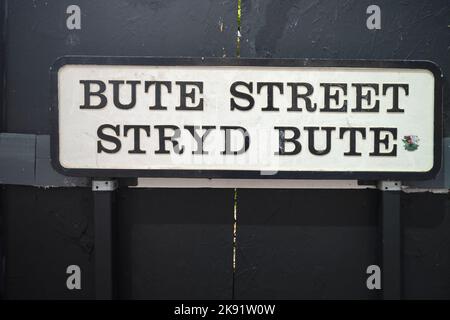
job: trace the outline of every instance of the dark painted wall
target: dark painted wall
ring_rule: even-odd
[[[450,37],[449,27],[450,21],[450,2],[446,0],[380,0],[376,1],[364,0],[332,0],[322,1],[318,0],[302,1],[289,0],[283,1],[259,0],[242,0],[242,26],[241,57],[269,57],[351,59],[387,59],[430,60],[439,64],[447,78],[450,71],[449,49]],[[369,30],[366,26],[366,8],[373,4],[378,5],[381,9],[381,30]],[[444,106],[446,124],[450,108],[447,94]],[[445,137],[450,135],[449,127],[445,126]]]
[[[267,299],[272,298],[289,299],[310,298],[314,299],[325,298],[377,298],[378,292],[366,290],[366,266],[380,263],[377,259],[377,231],[378,191],[374,190],[351,191],[347,190],[255,190],[241,189],[238,193],[238,210],[239,214],[238,235],[239,250],[236,283],[236,298],[249,299]]]
[[[46,190],[32,187],[8,186],[2,190],[2,213],[5,222],[7,239],[6,264],[6,297],[10,299],[85,298],[92,297],[94,284],[93,280],[93,208],[91,192],[86,188],[55,188]],[[81,284],[82,290],[69,291],[66,287],[66,267],[74,264],[79,265],[82,271]]]
[[[88,55],[207,56],[227,56],[235,54],[236,16],[235,3],[231,1],[141,1],[123,0],[69,1],[63,0],[25,1],[8,1],[8,26],[6,56],[7,61],[6,122],[5,132],[45,134],[50,133],[49,98],[49,68],[58,56],[79,54]],[[232,242],[233,190],[194,190],[190,189],[130,190],[119,190],[117,204],[120,268],[118,274],[119,298],[232,298]],[[72,188],[46,189],[3,185],[1,213],[6,222],[6,294],[7,298],[94,298],[94,273],[92,247],[88,250],[85,242],[92,244],[92,194],[89,188]],[[67,290],[65,268],[70,264],[78,264],[82,269],[82,292]],[[67,30],[66,25],[66,8],[73,3],[79,5],[82,13],[81,30]],[[80,222],[85,233],[81,235]]]
[[[4,2],[0,0],[0,132],[3,131],[4,123],[4,115],[3,117],[4,107],[5,91],[4,85],[6,84],[5,77],[6,76],[4,70],[5,63],[6,27],[6,6]],[[1,209],[2,207],[2,203],[0,199],[0,299],[4,297],[5,293],[4,294],[5,284],[4,285],[5,277],[5,235],[3,231],[5,228],[5,224]],[[1,196],[2,189],[0,186],[0,198]]]
[[[239,204],[238,244],[239,252],[236,286],[236,298],[377,298],[376,293],[367,291],[365,284],[367,266],[374,263],[381,264],[377,254],[380,244],[376,239],[378,226],[377,191],[321,190],[238,190]],[[298,1],[242,0],[241,57],[359,59],[417,59],[432,60],[440,65],[447,79],[450,70],[449,50],[450,36],[450,4],[449,0],[415,1],[366,1],[357,0]],[[402,197],[403,238],[404,244],[403,258],[404,296],[408,298],[450,298],[448,267],[450,253],[448,195],[410,194]],[[366,9],[371,3],[381,7],[381,30],[368,30],[366,26]],[[444,120],[445,136],[449,135],[448,117],[449,102],[447,94],[444,104]]]
[[[124,298],[167,299],[231,299],[233,282],[232,265],[232,236],[233,190],[213,189],[179,189],[175,190],[159,189],[128,189],[120,191],[118,204],[119,218],[119,297]]]
[[[64,55],[93,55],[134,56],[138,55],[159,56],[226,56],[235,54],[235,3],[228,1],[211,1],[193,0],[189,1],[101,0],[92,1],[84,0],[71,1],[61,0],[37,1],[8,1],[7,71],[7,82],[6,131],[21,133],[50,133],[49,100],[49,68],[58,57]],[[66,25],[66,8],[73,4],[79,5],[82,15],[81,30],[67,30]]]
[[[379,298],[380,294],[365,288],[366,265],[379,263],[378,212],[380,193],[375,190],[282,190],[237,189],[237,252],[235,273],[232,268],[234,195],[233,189],[146,189],[120,188],[116,200],[118,276],[117,282],[119,298],[178,298],[182,299],[209,298]],[[7,132],[45,134],[50,132],[48,68],[58,56],[70,54],[105,55],[214,56],[236,56],[237,1],[125,0],[68,1],[64,0],[34,1],[8,1],[5,74],[7,86],[1,93],[7,99],[2,112],[4,125],[1,130]],[[365,27],[367,1],[293,1],[243,0],[240,56],[244,57],[361,58],[429,59],[439,63],[447,77],[449,70],[450,7],[448,1],[376,1],[382,9],[382,29],[373,31]],[[1,186],[0,200],[2,234],[6,251],[6,298],[94,298],[93,195],[89,188],[40,188],[21,186]],[[402,195],[404,297],[409,298],[450,298],[450,219],[447,195],[426,193]],[[68,291],[65,286],[65,268],[70,264],[78,264],[82,269],[82,291]],[[71,4],[79,4],[82,14],[82,30],[66,30],[66,7]]]

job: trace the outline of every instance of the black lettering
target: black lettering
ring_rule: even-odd
[[[335,127],[321,127],[320,129],[325,131],[326,133],[326,147],[322,150],[318,150],[315,146],[315,131],[319,130],[319,127],[304,127],[304,129],[308,131],[308,143],[309,151],[314,155],[325,155],[329,153],[331,148],[331,133],[337,128]]]
[[[133,130],[134,134],[134,148],[133,150],[129,150],[128,153],[133,154],[143,154],[147,153],[145,151],[140,149],[140,131],[143,130],[148,138],[150,135],[150,126],[146,125],[124,125],[124,136],[127,137],[128,135],[128,131]]]
[[[208,152],[203,149],[204,141],[211,131],[217,127],[213,126],[203,126],[201,127],[202,130],[206,130],[202,136],[199,135],[196,130],[201,128],[200,127],[201,126],[184,126],[185,129],[189,131],[194,138],[197,144],[197,149],[193,151],[192,150],[192,154],[208,154]]]
[[[347,102],[346,98],[341,106],[339,101],[340,97],[340,93],[339,90],[342,90],[343,94],[347,96],[347,85],[343,83],[321,83],[320,86],[324,88],[324,103],[323,107],[320,111],[327,112],[347,112]],[[334,100],[336,104],[336,108],[331,108],[331,101]],[[336,88],[337,90],[332,94],[330,88]]]
[[[128,81],[114,80],[110,80],[109,83],[113,85],[113,101],[115,106],[120,109],[130,109],[134,107],[136,103],[136,86],[141,83],[139,82],[141,81]],[[121,103],[120,98],[120,86],[125,83],[130,85],[131,87],[131,98],[129,103],[125,104]]]
[[[292,94],[292,98],[291,107],[286,110],[289,111],[302,111],[302,108],[298,106],[298,99],[302,99],[304,101],[305,105],[307,111],[311,112],[316,110],[317,109],[317,105],[315,103],[313,107],[310,97],[313,93],[314,89],[312,85],[308,83],[287,83],[287,86],[291,87]],[[306,88],[306,92],[301,94],[297,92],[300,86]]]
[[[379,86],[378,84],[374,84],[366,83],[368,84],[359,83],[355,83],[351,85],[356,88],[356,105],[354,109],[352,109],[352,112],[379,112],[379,101],[380,100],[376,99],[375,103],[371,108],[372,93],[370,89],[374,89],[373,90],[376,96],[377,95],[379,94]],[[362,106],[362,102],[364,99],[367,103],[367,108],[363,108]],[[362,93],[363,88],[367,88],[369,89],[364,95],[363,92]]]
[[[230,93],[231,93],[233,97],[243,99],[248,101],[248,105],[247,106],[243,106],[239,105],[236,103],[234,98],[231,98],[230,101],[231,110],[235,110],[236,109],[244,111],[248,111],[248,110],[252,109],[255,103],[254,99],[251,94],[246,93],[241,91],[238,91],[236,87],[241,86],[246,87],[249,92],[249,93],[253,93],[253,83],[251,82],[248,83],[240,81],[236,81],[231,85],[230,89]]]
[[[199,98],[199,102],[196,106],[188,107],[187,104],[187,99],[189,98],[193,104],[194,103],[195,103],[195,86],[199,91],[200,94],[203,94],[203,82],[183,81],[177,81],[176,83],[180,88],[180,105],[176,107],[176,110],[203,110],[203,98]],[[187,92],[187,86],[193,86],[194,88],[191,89],[191,91]]]
[[[146,93],[147,93],[149,88],[154,85],[155,87],[155,105],[149,107],[150,110],[167,110],[167,107],[162,105],[161,92],[162,86],[166,87],[168,93],[171,93],[172,89],[171,82],[169,81],[145,81],[144,88]]]
[[[121,148],[121,140],[116,137],[120,135],[120,126],[118,125],[114,126],[109,124],[103,124],[98,127],[97,134],[98,138],[105,141],[112,143],[116,146],[115,147],[111,149],[109,149],[104,146],[103,147],[102,141],[98,140],[97,143],[97,153],[103,153],[101,152],[110,153],[117,153]],[[116,136],[111,135],[104,133],[105,129],[108,129],[113,130]]]
[[[180,128],[176,126],[172,125],[155,125],[154,128],[159,130],[159,149],[155,151],[155,154],[170,154],[170,151],[166,149],[166,141],[168,141],[172,143],[174,152],[177,154],[182,154],[184,151],[184,147],[180,148],[179,143],[177,140],[180,136]],[[166,129],[169,129],[173,131],[173,134],[170,136],[166,135]]]
[[[220,153],[223,155],[237,155],[245,153],[249,148],[250,144],[250,137],[248,132],[245,128],[237,126],[221,126],[220,129],[225,131],[225,150]],[[244,143],[243,145],[239,150],[235,151],[231,150],[231,132],[232,130],[241,132],[242,135],[244,139]]]
[[[274,155],[295,155],[301,152],[301,145],[299,141],[298,140],[300,137],[300,131],[298,128],[294,127],[274,127],[274,129],[279,130],[279,151],[274,153],[276,154]],[[294,145],[294,150],[290,151],[286,151],[286,142],[293,143]],[[291,138],[286,138],[286,131],[291,131],[293,134]]]
[[[409,96],[409,85],[407,84],[383,84],[383,95],[386,95],[388,89],[392,88],[392,93],[393,91],[392,98],[392,108],[387,110],[387,112],[394,112],[403,113],[405,109],[400,109],[399,104],[399,89],[401,88],[405,91],[405,96]]]
[[[371,129],[369,130],[374,132],[374,151],[368,154],[371,156],[396,156],[397,154],[397,146],[395,143],[391,151],[385,152],[380,152],[380,145],[384,145],[384,146],[387,151],[390,147],[389,141],[389,134],[391,134],[395,142],[397,138],[397,129],[395,128],[369,128]],[[385,137],[381,139],[381,134],[382,132],[386,133]]]
[[[258,82],[257,85],[257,93],[260,94],[262,88],[267,87],[267,106],[261,109],[263,111],[279,111],[279,109],[275,107],[274,106],[274,87],[278,88],[280,94],[283,94],[283,83],[277,82]]]
[[[107,98],[106,97],[103,93],[104,93],[106,89],[106,85],[103,81],[97,80],[80,80],[80,83],[84,85],[84,104],[80,106],[80,109],[100,109],[106,106],[107,102]],[[91,97],[94,96],[101,98],[99,104],[95,105],[91,105]],[[91,85],[94,84],[98,86],[98,90],[94,92],[92,90]]]
[[[366,139],[366,129],[363,127],[349,127],[345,128],[340,128],[340,139],[343,139],[346,132],[349,132],[349,150],[348,152],[344,152],[344,156],[361,156],[361,153],[356,151],[356,133],[360,133],[362,138],[362,139]]]

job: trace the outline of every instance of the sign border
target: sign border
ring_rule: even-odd
[[[130,56],[63,56],[58,58],[50,69],[50,107],[52,129],[51,130],[51,162],[56,171],[66,176],[116,178],[131,177],[206,178],[271,179],[333,179],[346,180],[350,179],[367,180],[425,180],[434,178],[441,168],[442,156],[442,148],[443,80],[443,75],[439,66],[435,62],[424,60],[346,60],[273,58],[226,58],[204,57],[152,57]],[[298,67],[334,67],[424,69],[431,71],[435,78],[434,107],[434,158],[433,166],[428,172],[345,171],[347,172],[325,171],[281,171],[271,175],[261,175],[261,170],[221,170],[139,169],[76,169],[63,167],[59,160],[59,132],[58,109],[58,72],[61,67],[68,64],[97,65],[116,65],[195,66],[243,66]]]

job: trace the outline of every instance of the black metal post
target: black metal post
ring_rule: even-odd
[[[402,298],[402,230],[400,204],[401,193],[399,182],[391,182],[388,184],[382,184],[381,204],[380,208],[381,226],[381,247],[382,251],[381,256],[382,264],[381,268],[382,272],[382,297],[386,300],[397,300]]]
[[[6,0],[0,0],[0,132],[6,131],[6,85],[7,87],[6,78],[6,61],[7,49],[6,51],[7,43],[7,25],[8,9]]]
[[[117,181],[106,180],[104,181],[93,181],[92,185],[94,197],[94,218],[95,230],[94,247],[95,253],[95,298],[98,300],[109,300],[115,298],[114,279],[114,261],[113,257],[115,225],[114,224],[114,215],[113,213],[115,197],[115,190],[117,187]]]
[[[7,52],[6,48],[7,30],[6,32],[7,22],[7,0],[0,0],[0,132],[6,131],[6,115],[5,117],[6,109],[6,56]],[[5,232],[6,228],[4,218],[5,220],[5,215],[2,210],[4,206],[3,199],[1,196],[4,191],[2,185],[0,185],[0,299],[2,299],[6,296],[5,291],[5,279],[6,275],[5,268],[5,253],[6,249],[5,242]]]

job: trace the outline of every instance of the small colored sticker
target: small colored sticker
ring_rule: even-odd
[[[419,145],[420,144],[418,144],[420,140],[418,136],[416,135],[407,135],[401,140],[403,141],[405,150],[410,151],[414,151],[418,149]]]

